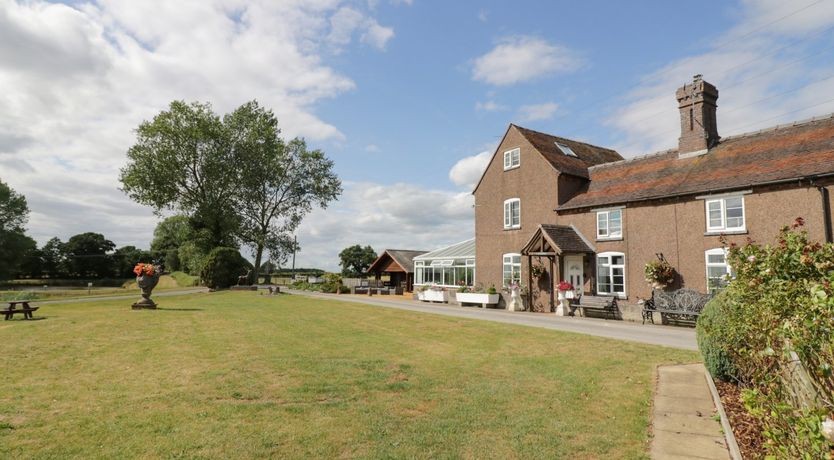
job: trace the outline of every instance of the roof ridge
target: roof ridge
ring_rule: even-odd
[[[577,143],[586,145],[594,148],[607,150],[612,152],[619,153],[615,150],[609,147],[605,147],[574,139],[556,135],[549,133],[528,128],[518,125],[514,123],[509,123],[517,128],[535,133],[542,134],[547,136],[561,139]]]
[[[677,151],[679,149],[673,148],[641,155],[621,160],[593,165],[588,167],[589,170],[594,169],[619,165],[624,163],[628,163],[634,161],[643,160],[649,158],[660,156],[672,153]]]
[[[807,118],[788,123],[778,124],[767,128],[763,128],[759,130],[728,136],[719,140],[719,143],[730,140],[741,139],[782,129],[794,127],[800,127],[815,122],[834,118],[834,112],[824,115],[820,115]]]

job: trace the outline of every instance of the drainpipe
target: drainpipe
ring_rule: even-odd
[[[823,186],[818,186],[817,188],[821,194],[822,210],[825,227],[825,235],[827,243],[832,243],[834,239],[832,236],[832,222],[831,218],[830,205],[829,194],[827,188]]]

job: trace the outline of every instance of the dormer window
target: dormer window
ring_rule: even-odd
[[[558,142],[554,142],[557,146],[565,155],[573,157],[577,157],[577,156],[569,146],[565,144]]]
[[[504,170],[514,169],[520,166],[520,148],[517,148],[504,152]]]

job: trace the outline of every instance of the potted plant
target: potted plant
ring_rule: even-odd
[[[448,300],[447,292],[443,288],[436,284],[432,284],[431,286],[425,286],[421,293],[423,295],[418,295],[418,299],[423,301],[434,302],[447,302]]]
[[[132,309],[156,309],[157,306],[151,298],[152,291],[158,283],[161,271],[161,267],[148,263],[139,263],[135,266],[133,271],[136,275],[137,284],[141,291],[142,299],[132,304]]]
[[[479,304],[483,307],[493,304],[498,304],[500,296],[494,286],[491,286],[486,292],[480,291],[482,292],[458,292],[456,299],[461,304]]]
[[[676,275],[675,270],[661,254],[658,254],[658,259],[650,262],[645,265],[644,271],[646,281],[652,285],[653,289],[663,289],[673,283]]]
[[[558,293],[559,304],[556,310],[556,315],[561,316],[568,316],[570,311],[568,299],[572,299],[574,296],[574,286],[569,282],[563,280],[557,285]]]
[[[543,265],[539,264],[536,264],[532,265],[530,270],[532,277],[538,279],[542,277],[546,272],[545,268]]]

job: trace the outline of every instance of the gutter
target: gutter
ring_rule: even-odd
[[[742,189],[787,183],[807,181],[812,182],[816,179],[830,177],[834,176],[834,172],[809,176],[800,176],[792,178],[761,182],[744,185],[695,191],[675,193],[664,195],[648,197],[625,201],[596,203],[577,206],[555,208],[554,211],[556,212],[603,206],[609,206],[624,205],[630,203],[642,202],[668,198],[673,198],[701,194],[712,194],[718,192],[730,192],[738,189]],[[830,225],[831,219],[827,219],[828,225]]]

